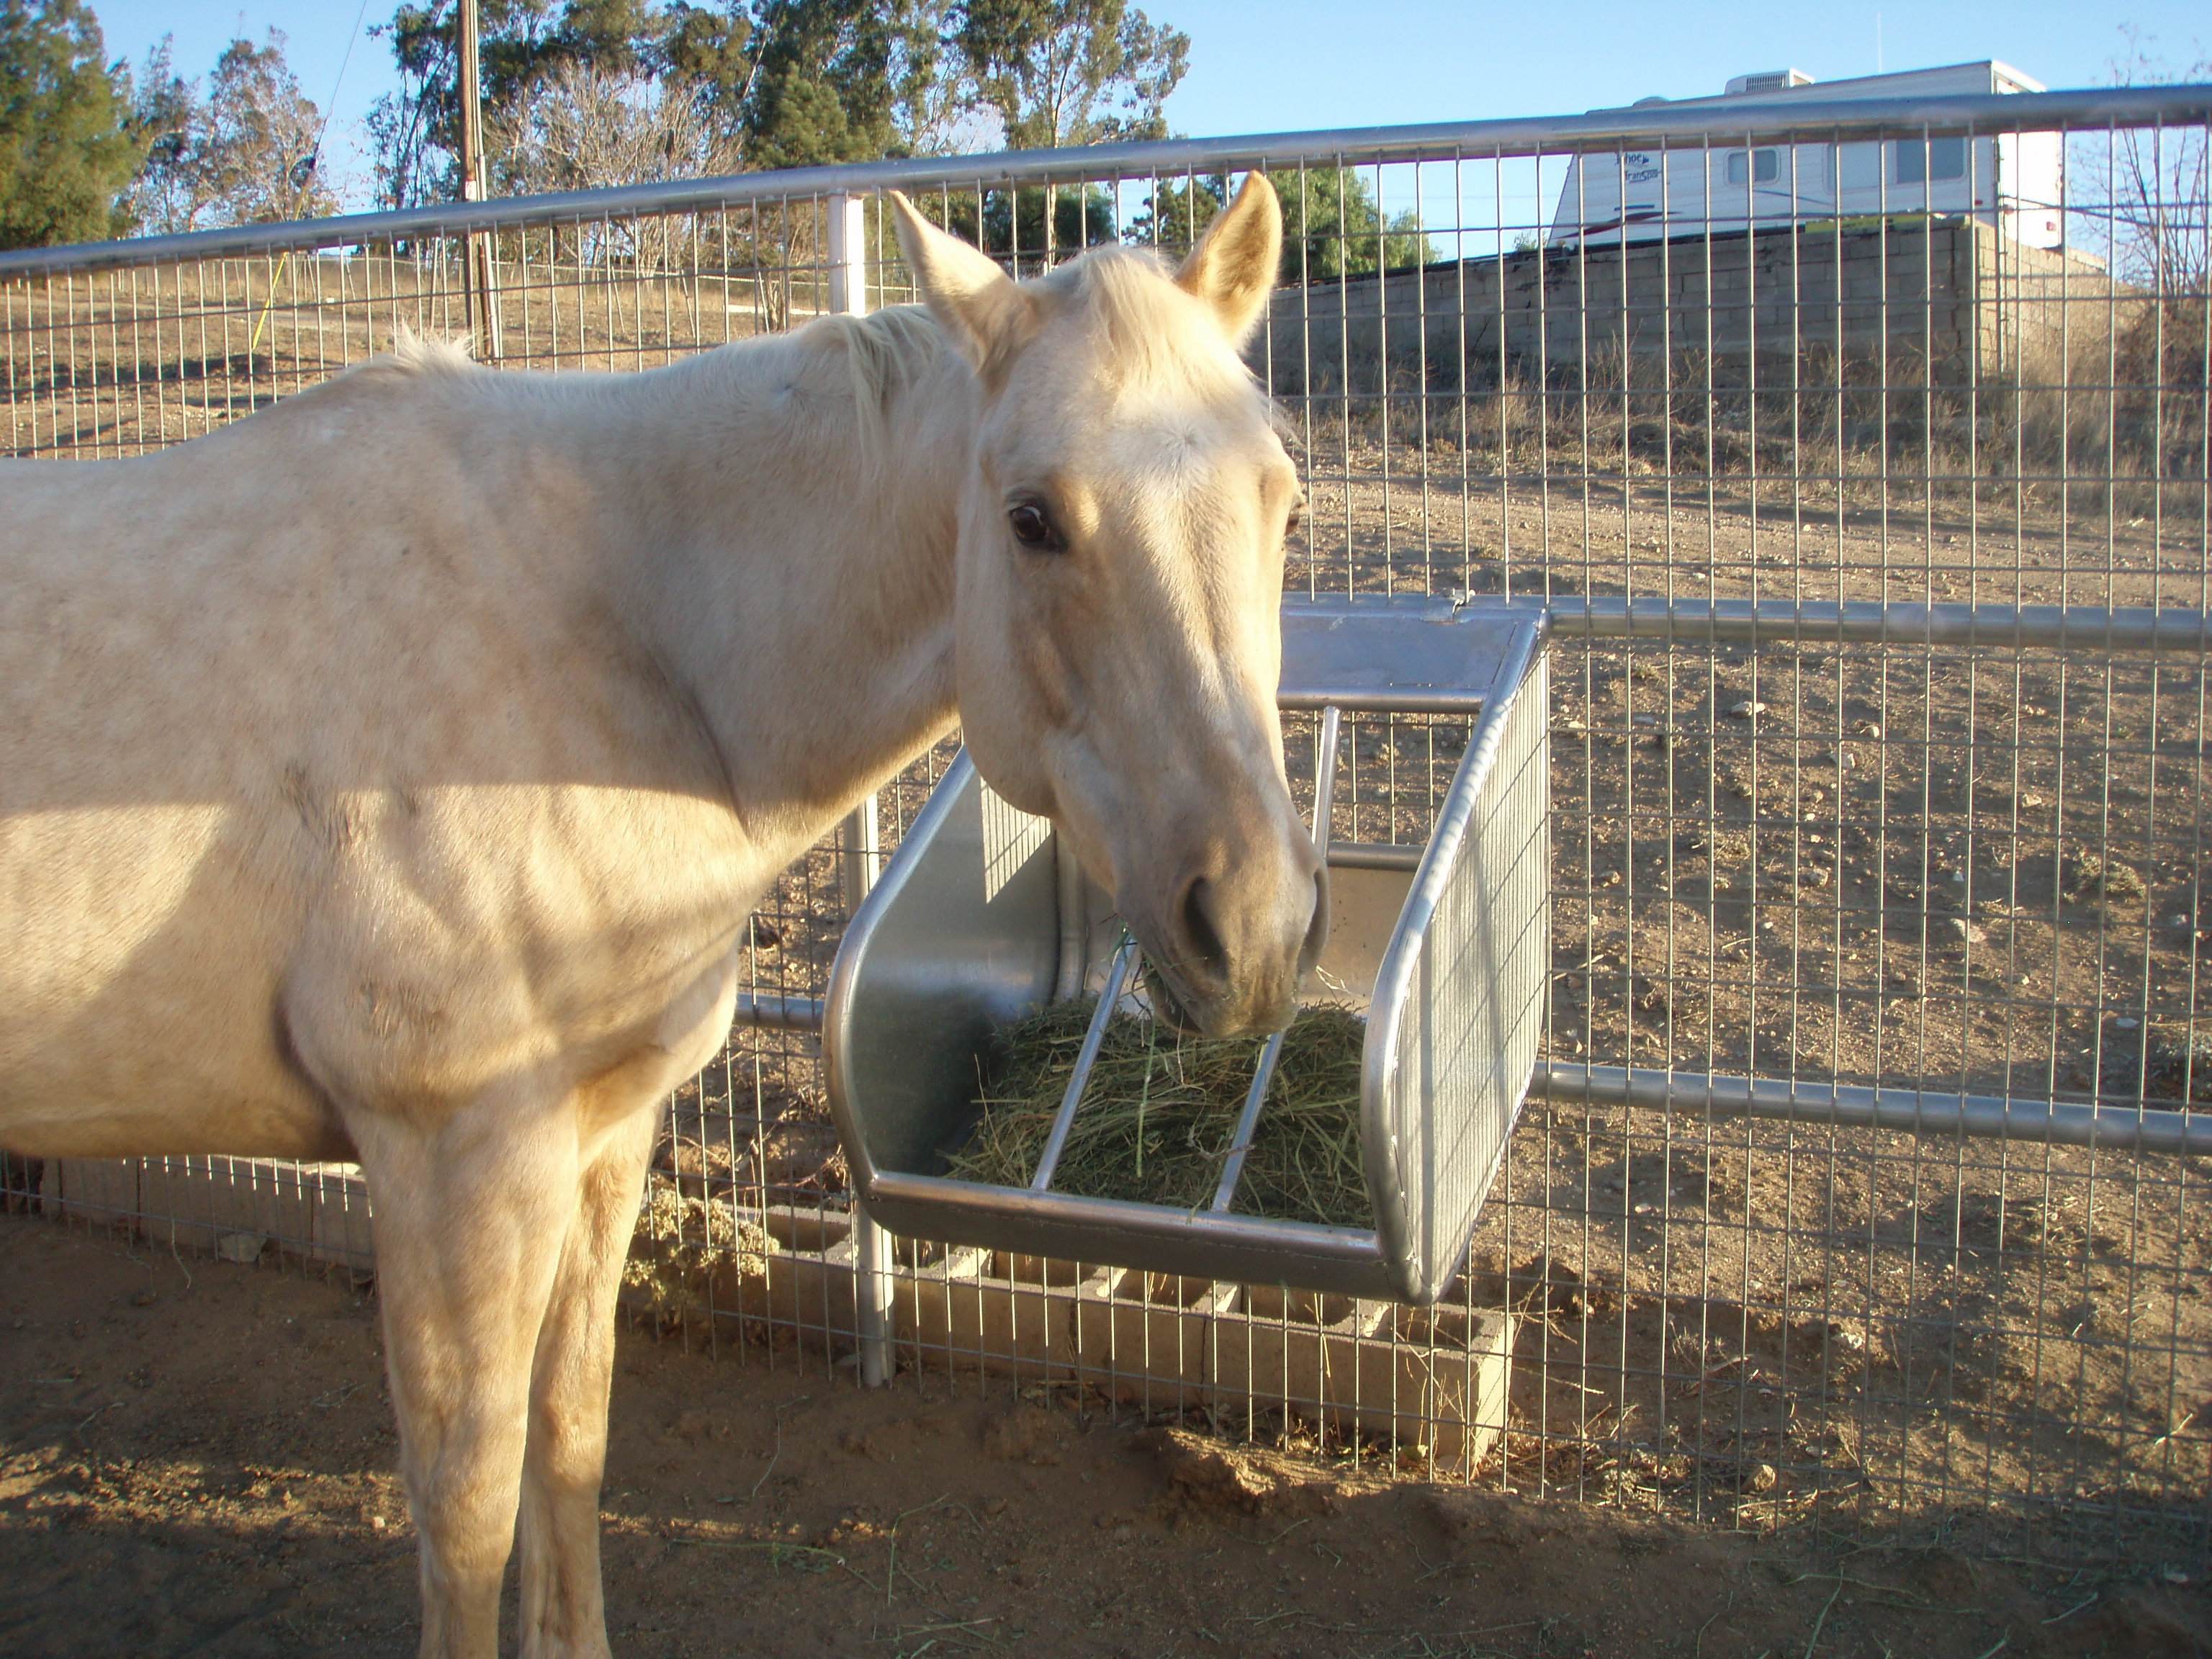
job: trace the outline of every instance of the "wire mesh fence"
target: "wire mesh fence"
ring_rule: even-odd
[[[1539,1078],[1456,1287],[1428,1311],[872,1238],[856,1226],[810,1025],[846,915],[951,758],[936,750],[763,898],[745,947],[748,1024],[674,1103],[631,1274],[635,1305],[676,1336],[768,1364],[854,1365],[874,1295],[898,1363],[1170,1413],[1345,1457],[1755,1527],[1887,1528],[2062,1563],[2116,1554],[2201,1562],[2212,1449],[2212,1179],[2192,1114],[2212,1095],[2212,1015],[2203,1004],[2209,393],[2205,88],[1874,103],[1749,99],[1570,119],[895,163],[0,258],[9,448],[19,457],[109,460],[202,434],[416,332],[465,333],[502,368],[632,371],[835,311],[909,297],[873,189],[892,184],[1025,275],[1104,241],[1183,249],[1245,168],[1267,167],[1287,209],[1285,281],[1249,357],[1281,406],[1309,495],[1288,581],[1310,595],[1415,592],[1552,605],[1553,991]],[[129,1220],[171,1242],[368,1264],[364,1198],[347,1172],[208,1159],[30,1165],[5,1166],[8,1206]],[[1464,720],[1407,714],[1346,719],[1333,813],[1343,839],[1419,846],[1468,738]],[[1311,777],[1314,720],[1289,720],[1291,775]],[[1879,1120],[1840,1110],[1847,1091],[1884,1091]],[[1781,1086],[1751,1115],[1740,1079]],[[2079,1143],[2034,1132],[2072,1111]]]

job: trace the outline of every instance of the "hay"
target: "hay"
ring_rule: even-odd
[[[1188,1039],[1149,1019],[1117,1015],[1110,1023],[1053,1182],[1054,1191],[1197,1209],[1210,1204],[1264,1042],[1259,1039]],[[1374,1224],[1358,1146],[1359,1084],[1365,1021],[1350,1008],[1328,1005],[1304,1012],[1290,1028],[1233,1206],[1239,1213],[1364,1227]],[[1000,1031],[975,1130],[950,1162],[950,1174],[965,1179],[1020,1188],[1031,1179],[1092,1014],[1094,1000],[1060,1003]]]
[[[714,1281],[724,1269],[734,1269],[739,1278],[763,1273],[771,1242],[757,1226],[739,1216],[726,1200],[686,1197],[665,1177],[654,1176],[639,1213],[630,1254],[624,1265],[623,1285],[647,1310],[666,1319],[714,1308]]]

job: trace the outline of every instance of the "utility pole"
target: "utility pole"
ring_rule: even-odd
[[[466,203],[485,199],[477,0],[459,0],[459,51],[462,198]],[[494,276],[495,239],[490,234],[465,232],[463,244],[467,322],[480,359],[495,362],[501,356],[500,325]]]

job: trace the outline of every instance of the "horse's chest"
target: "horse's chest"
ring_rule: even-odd
[[[409,823],[370,826],[332,860],[304,926],[287,1001],[316,1068],[343,1076],[347,1091],[445,1097],[472,1095],[501,1074],[570,1062],[586,1068],[634,1048],[657,1045],[667,1013],[730,953],[752,903],[776,872],[726,807],[695,796],[624,788],[508,786],[417,799]]]

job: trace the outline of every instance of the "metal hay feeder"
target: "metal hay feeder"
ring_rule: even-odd
[[[995,1029],[1051,1000],[1097,992],[1103,1013],[1121,998],[1133,958],[1110,902],[1059,849],[1049,822],[1018,812],[991,793],[963,752],[945,775],[850,927],[833,968],[823,1025],[831,1103],[856,1194],[878,1225],[896,1233],[998,1250],[1426,1304],[1453,1279],[1499,1165],[1534,1067],[1548,970],[1548,734],[1544,612],[1521,605],[1441,599],[1290,604],[1284,611],[1283,708],[1322,712],[1316,800],[1326,839],[1339,713],[1463,714],[1475,724],[1425,845],[1328,842],[1333,928],[1312,994],[1367,1004],[1360,1108],[1361,1157],[1376,1223],[1373,1231],[1238,1214],[1235,1190],[1278,1046],[1267,1045],[1212,1205],[1203,1209],[1096,1199],[1052,1190],[1053,1168],[1088,1070],[1081,1060],[1032,1185],[1018,1189],[945,1177],[944,1154],[972,1125],[978,1058]]]

